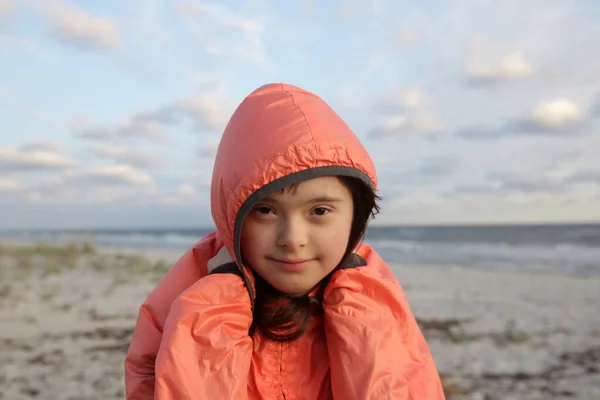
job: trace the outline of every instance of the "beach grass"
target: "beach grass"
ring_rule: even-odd
[[[141,255],[126,253],[107,254],[100,252],[95,244],[89,239],[81,243],[70,243],[58,244],[43,242],[28,244],[0,244],[0,276],[7,275],[21,281],[27,278],[33,273],[40,273],[43,278],[57,275],[82,266],[89,267],[98,272],[110,271],[118,282],[124,283],[134,278],[147,276],[154,280],[163,275],[170,269],[171,265],[162,259],[154,262]]]
[[[0,244],[0,310],[8,311],[19,304],[25,304],[34,297],[42,304],[50,306],[63,312],[69,312],[74,309],[74,305],[52,302],[60,293],[52,287],[50,282],[54,282],[73,279],[62,275],[73,273],[76,281],[90,275],[112,279],[104,293],[110,295],[116,289],[127,285],[145,282],[155,284],[159,282],[172,265],[164,260],[150,260],[142,254],[100,251],[92,241],[88,239],[81,243],[63,243],[59,244],[45,242],[21,244],[5,243]],[[35,316],[31,315],[25,319],[32,324]]]

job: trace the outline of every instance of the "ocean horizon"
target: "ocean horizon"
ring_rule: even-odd
[[[451,266],[530,270],[551,270],[579,274],[600,273],[600,223],[585,223],[488,224],[440,225],[373,225],[368,228],[364,241],[374,247],[386,261],[393,263],[446,267]],[[0,239],[33,242],[65,243],[92,240],[96,245],[142,251],[157,250],[184,252],[204,236],[213,231],[212,227],[199,228],[183,227],[147,227],[143,228],[36,229],[22,229],[0,230]]]

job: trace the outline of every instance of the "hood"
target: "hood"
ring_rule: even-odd
[[[315,94],[288,84],[277,83],[262,86],[246,97],[234,112],[225,129],[218,148],[213,171],[211,187],[211,213],[218,231],[225,245],[242,271],[245,281],[250,284],[241,263],[240,242],[242,223],[253,206],[265,196],[291,184],[322,176],[352,176],[360,179],[373,189],[377,188],[376,172],[372,161],[363,145],[348,126],[327,103]]]

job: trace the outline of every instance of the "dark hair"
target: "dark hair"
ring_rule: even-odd
[[[254,273],[256,291],[255,306],[253,312],[253,325],[251,329],[251,335],[257,328],[266,339],[278,342],[291,342],[300,337],[308,328],[311,316],[322,311],[322,295],[332,273],[348,259],[363,238],[367,228],[369,218],[373,217],[381,211],[377,202],[381,199],[374,190],[358,179],[350,177],[340,176],[340,180],[352,193],[354,208],[353,219],[347,248],[339,265],[327,276],[320,283],[319,298],[315,300],[310,298],[307,294],[299,296],[287,295],[277,290],[258,274]],[[296,190],[299,184],[288,186],[285,190]]]

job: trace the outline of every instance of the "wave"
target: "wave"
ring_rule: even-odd
[[[369,227],[364,241],[371,244],[388,262],[443,266],[456,265],[481,268],[554,269],[565,271],[600,271],[600,225],[548,225],[409,227]],[[0,238],[58,242],[81,241],[90,236],[96,245],[146,250],[150,249],[184,251],[211,231],[206,229],[130,229],[124,230],[72,231],[34,231],[0,232]]]

